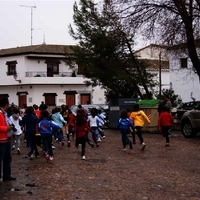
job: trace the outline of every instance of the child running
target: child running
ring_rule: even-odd
[[[15,131],[13,131],[14,137],[14,142],[16,139],[17,153],[20,154],[20,140],[22,132],[21,125],[20,127],[20,122],[22,119],[22,118],[19,114],[20,112],[18,108],[14,107],[13,109],[13,113],[10,117],[10,120],[15,127]],[[13,150],[15,147],[15,145],[13,145],[12,148]]]
[[[68,122],[67,120],[68,126],[68,131],[66,135],[67,135],[68,145],[69,148],[70,146],[70,135],[72,135],[73,140],[74,138],[74,129],[75,117],[70,108],[68,111]]]
[[[58,132],[57,130],[56,136],[57,135],[56,141],[62,144],[63,147],[64,145],[64,143],[63,138],[64,140],[63,133],[63,129],[62,131],[64,123],[66,126],[67,122],[67,120],[66,122],[60,113],[61,109],[58,107],[56,107],[54,111],[56,113],[52,114],[52,116],[51,117],[54,122],[59,125],[60,128]]]
[[[75,143],[75,145],[78,149],[79,143],[82,147],[82,150],[81,155],[83,160],[87,159],[86,158],[85,155],[85,151],[87,136],[87,132],[88,130],[92,132],[94,131],[88,126],[87,120],[86,120],[84,115],[82,111],[80,110],[77,111],[75,126],[74,125],[74,129],[76,138]]]
[[[53,159],[52,140],[52,132],[53,134],[52,128],[60,129],[60,126],[53,122],[48,120],[49,115],[48,111],[44,110],[42,112],[42,119],[38,125],[38,131],[40,132],[44,148],[45,156],[46,160],[49,161],[49,160],[52,161]]]
[[[158,129],[162,131],[163,137],[165,137],[166,141],[166,145],[164,146],[168,147],[169,145],[170,140],[169,139],[169,131],[171,128],[173,122],[173,118],[169,111],[170,111],[170,109],[164,106],[162,109],[162,111],[160,115],[159,114],[158,125]]]
[[[122,137],[122,142],[124,150],[126,150],[126,145],[129,145],[130,149],[132,149],[132,143],[127,136],[127,135],[130,131],[130,128],[134,130],[135,128],[133,123],[128,117],[128,115],[127,110],[122,110],[120,114],[120,117],[118,121],[118,127],[120,130]]]
[[[143,152],[146,146],[145,142],[144,144],[144,138],[143,140],[141,129],[142,129],[144,125],[144,121],[146,120],[149,124],[150,122],[150,121],[146,114],[145,115],[144,111],[140,110],[139,104],[135,104],[133,108],[133,111],[131,113],[130,118],[134,124],[135,125],[136,133],[140,140],[140,144],[142,144],[142,150]]]
[[[96,110],[97,109],[93,108],[91,110],[91,114],[92,115],[88,116],[87,120],[89,124],[90,127],[93,131],[92,137],[94,142],[96,145],[96,147],[99,147],[99,140],[100,142],[99,138],[100,138],[99,136],[98,125],[100,122],[103,126],[104,125],[104,121],[97,116]]]

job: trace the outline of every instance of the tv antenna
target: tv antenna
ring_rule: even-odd
[[[31,8],[31,44],[32,46],[33,34],[32,33],[34,29],[33,28],[33,9],[37,7],[32,5],[33,6],[21,5],[19,6],[22,7]]]

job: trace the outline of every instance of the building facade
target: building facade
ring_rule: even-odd
[[[1,69],[0,78],[0,97],[5,96],[9,97],[9,101],[21,107],[25,104],[30,105],[36,104],[39,105],[43,101],[49,106],[59,106],[63,104],[70,106],[77,104],[85,104],[89,103],[94,104],[104,104],[105,102],[104,90],[99,87],[92,88],[91,86],[87,87],[85,84],[86,78],[82,75],[78,73],[78,66],[76,66],[76,70],[72,71],[69,66],[65,62],[67,58],[64,54],[66,51],[71,54],[70,46],[64,45],[50,45],[43,44],[39,45],[36,45],[12,48],[10,49],[0,49],[0,65]]]
[[[161,90],[170,88],[170,80],[169,65],[169,61],[167,48],[169,48],[167,46],[152,44],[149,45],[140,49],[133,53],[138,56],[138,59],[142,59],[147,61],[149,65],[149,66],[147,69],[148,72],[155,74],[154,80],[158,82],[158,84],[154,89],[153,93],[158,93],[161,86]],[[161,83],[160,85],[160,81],[161,79]]]
[[[170,47],[168,51],[169,56],[170,68],[170,81],[172,85],[172,87],[175,92],[176,95],[177,93],[184,103],[185,102],[196,100],[200,101],[200,79],[198,75],[196,73],[195,69],[194,69],[187,50],[186,45],[183,44]],[[197,48],[198,56],[200,56],[200,48],[198,45]]]

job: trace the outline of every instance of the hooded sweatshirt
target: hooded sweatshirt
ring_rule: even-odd
[[[53,130],[52,132],[52,128],[60,129],[58,128],[60,128],[59,125],[52,121],[50,121],[46,118],[43,118],[38,125],[38,130],[41,134],[42,135],[48,134],[52,134]]]
[[[54,122],[59,125],[60,129],[61,128],[63,127],[63,123],[67,124],[67,121],[65,121],[61,114],[59,113],[61,112],[57,112],[51,115],[53,116],[51,117]]]
[[[19,125],[19,121],[22,120],[22,117],[17,114],[16,115],[15,113],[11,115],[10,118],[11,123],[14,125],[17,130],[18,131],[12,133],[15,135],[19,135],[22,134],[21,126]]]

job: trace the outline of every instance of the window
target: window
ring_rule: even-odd
[[[187,68],[187,58],[182,58],[180,59],[181,63],[181,68]]]
[[[44,63],[47,63],[47,76],[49,77],[53,77],[54,74],[59,74],[59,65],[60,61],[47,61]]]
[[[45,98],[45,104],[49,106],[55,106],[56,104],[56,99],[54,98],[58,95],[55,93],[44,93],[43,95]]]
[[[7,63],[6,61],[7,69],[7,75],[14,75],[16,72],[16,67],[17,61],[8,61]]]

